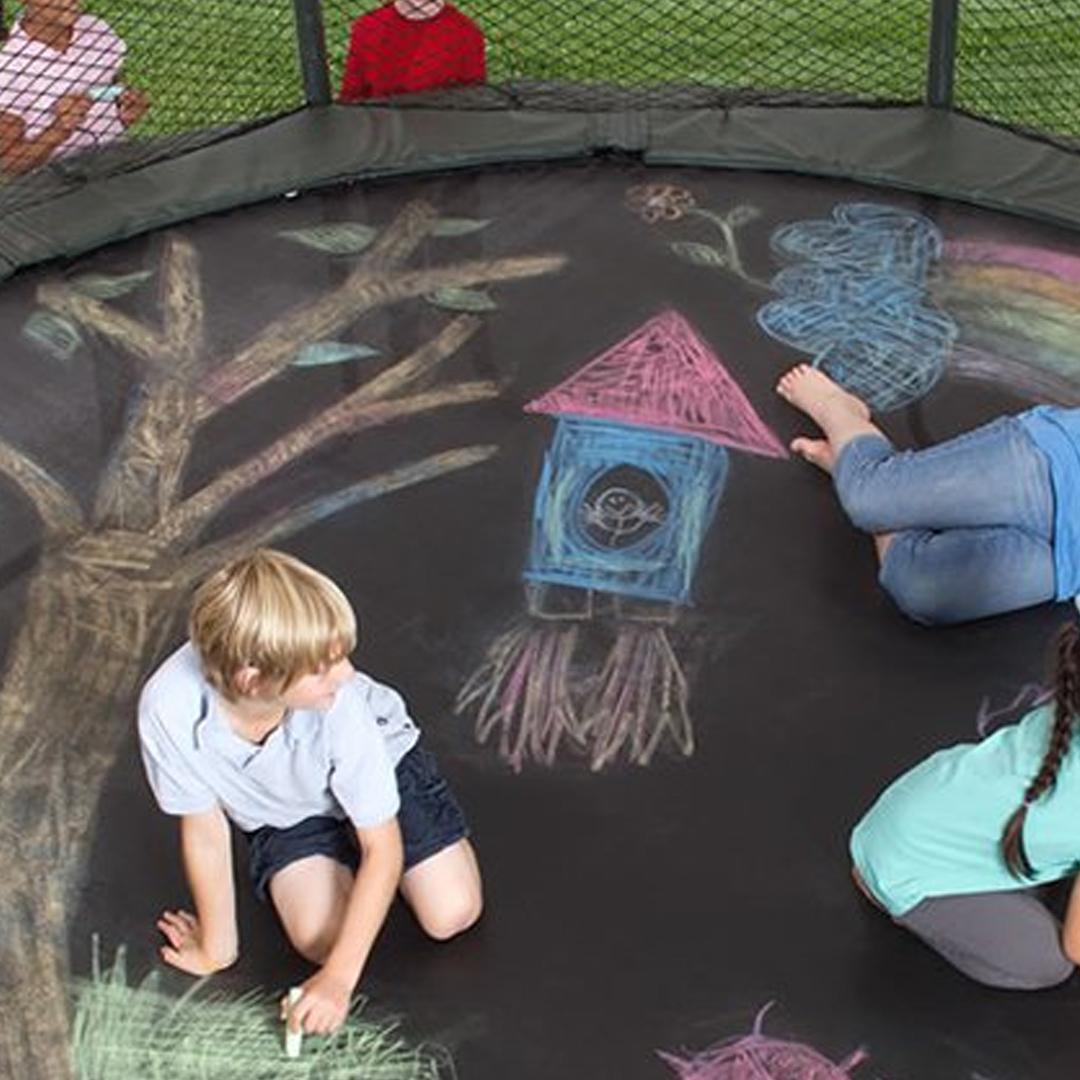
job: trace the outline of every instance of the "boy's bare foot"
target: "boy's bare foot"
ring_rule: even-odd
[[[780,379],[776,388],[781,397],[811,417],[826,433],[837,422],[843,424],[845,420],[869,421],[870,411],[866,403],[846,390],[822,372],[806,364],[800,364],[787,371]]]
[[[798,437],[792,441],[790,448],[792,452],[827,473],[831,474],[835,460],[835,454],[828,440],[805,437]]]

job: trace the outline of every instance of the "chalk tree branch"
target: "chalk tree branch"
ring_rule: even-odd
[[[190,242],[174,234],[167,238],[160,265],[162,333],[64,285],[44,285],[39,292],[40,301],[135,356],[145,368],[137,402],[98,487],[92,519],[95,525],[108,528],[148,529],[173,501],[186,461],[194,419],[194,392],[190,387],[204,356],[204,310],[198,256]]]
[[[129,317],[98,300],[83,295],[68,285],[57,283],[48,283],[39,287],[37,294],[38,302],[55,313],[70,318],[131,355],[151,370],[164,374],[169,371],[173,355],[168,343],[158,332],[140,322]]]
[[[255,390],[291,362],[302,345],[326,339],[371,310],[450,286],[459,288],[538,276],[558,270],[566,261],[562,255],[538,255],[474,261],[417,270],[378,272],[362,268],[352,274],[343,285],[298,311],[290,312],[270,325],[259,337],[226,363],[209,374],[204,381],[198,419],[203,420]]]
[[[83,527],[84,521],[82,511],[73,496],[41,466],[5,440],[0,439],[0,471],[15,483],[32,502],[44,528],[47,540],[53,540],[73,534]]]
[[[183,559],[174,574],[184,587],[197,582],[230,559],[254,548],[273,543],[356,504],[383,496],[410,486],[468,468],[493,456],[499,449],[493,445],[476,445],[443,452],[382,473],[281,512],[256,526],[203,546]]]
[[[489,380],[450,385],[409,397],[386,401],[356,403],[347,398],[337,407],[319,415],[304,425],[284,436],[254,457],[223,474],[181,503],[154,534],[156,538],[171,541],[178,538],[189,540],[231,499],[277,472],[288,463],[338,435],[348,432],[352,433],[435,409],[476,402],[497,396],[498,386]]]
[[[391,224],[384,229],[369,250],[363,256],[359,264],[360,270],[381,272],[395,267],[406,261],[430,232],[437,219],[437,212],[433,206],[423,201],[417,200],[405,206]]]
[[[361,299],[369,307],[377,307],[427,294],[446,287],[462,288],[539,276],[560,269],[566,262],[565,256],[549,255],[515,256],[491,260],[473,260],[440,267],[403,270],[381,276],[364,290]]]
[[[165,344],[176,361],[177,376],[193,376],[204,359],[204,306],[197,253],[189,241],[177,235],[168,237],[162,263],[162,303]]]
[[[482,324],[478,316],[464,315],[454,319],[435,336],[401,360],[389,366],[351,394],[348,399],[356,403],[384,399],[398,395],[409,386],[421,383],[424,378],[432,374],[438,365],[458,351],[478,330]]]
[[[229,478],[234,478],[241,486],[235,489],[224,489],[223,499],[258,482],[291,460],[324,441],[359,425],[366,426],[361,410],[417,381],[458,350],[478,329],[480,322],[473,316],[463,316],[454,320],[430,340],[331,407],[283,437],[248,462],[223,476],[192,496],[163,521],[161,535],[170,537],[198,530],[220,505],[214,487]],[[194,501],[201,497],[207,499],[205,511],[201,508],[204,504]]]
[[[347,297],[357,286],[392,269],[411,256],[430,230],[437,217],[435,209],[425,202],[417,201],[405,206],[392,223],[383,230],[371,248],[356,264],[342,285],[336,290],[272,322],[230,360],[217,369],[204,386],[200,406],[199,420],[205,419],[233,401],[237,400],[290,363],[299,348],[307,343],[330,335],[349,321]],[[289,333],[293,322],[303,326],[302,332]],[[245,379],[262,376],[248,385]]]
[[[94,523],[103,527],[144,531],[153,528],[175,503],[190,450],[196,413],[194,385],[205,355],[204,306],[198,254],[188,241],[174,234],[167,239],[159,273],[164,330],[164,362],[144,378],[137,401],[99,488],[94,510]]]

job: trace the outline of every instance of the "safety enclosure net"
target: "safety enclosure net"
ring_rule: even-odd
[[[3,14],[6,38],[0,50],[0,211],[34,204],[94,177],[179,154],[306,106],[387,104],[455,109],[633,110],[724,109],[740,105],[931,105],[959,110],[1074,149],[1080,139],[1080,25],[1073,0],[622,0],[617,3],[579,0],[390,0],[60,0],[9,1]]]

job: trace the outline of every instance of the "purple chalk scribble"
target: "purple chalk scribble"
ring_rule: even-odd
[[[771,1038],[762,1034],[763,1018],[774,1003],[770,1002],[759,1011],[751,1035],[735,1037],[688,1058],[683,1058],[660,1051],[659,1056],[673,1068],[681,1080],[850,1080],[851,1071],[869,1058],[863,1049],[857,1049],[838,1065],[831,1062],[814,1049],[806,1045]]]
[[[1005,724],[1015,722],[1022,715],[1050,701],[1053,696],[1053,689],[1037,683],[1027,683],[1019,689],[1011,701],[1000,707],[992,708],[989,694],[983,697],[976,716],[976,730],[980,738],[985,737],[999,727]]]

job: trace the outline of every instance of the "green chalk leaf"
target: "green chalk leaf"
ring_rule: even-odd
[[[92,273],[77,276],[69,280],[70,286],[82,295],[99,300],[113,299],[127,294],[135,290],[153,276],[153,271],[141,271],[123,275],[108,275]]]
[[[344,222],[299,229],[282,231],[277,234],[283,238],[322,252],[334,255],[352,255],[362,253],[372,242],[379,232],[376,228],[357,222]]]
[[[435,306],[448,310],[477,313],[496,310],[498,306],[494,299],[485,291],[462,288],[444,287],[426,296],[427,301]]]
[[[457,237],[467,235],[482,230],[492,223],[490,219],[452,218],[441,218],[436,222],[431,231],[431,235],[438,237]]]
[[[22,329],[22,335],[32,346],[54,359],[65,361],[70,360],[83,343],[82,337],[76,325],[66,318],[47,311],[38,310],[29,317]]]
[[[761,211],[756,207],[746,204],[740,204],[731,209],[725,216],[727,223],[733,228],[738,228],[756,219],[761,216]]]
[[[714,268],[724,268],[729,265],[727,256],[720,250],[710,245],[697,242],[686,241],[684,242],[674,242],[670,245],[672,250],[681,258],[696,265]]]
[[[337,364],[354,360],[372,357],[379,354],[379,350],[365,344],[330,341],[323,341],[306,345],[298,353],[292,364],[297,367],[312,367]]]

